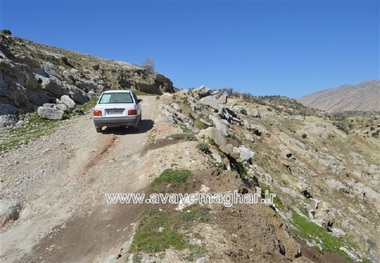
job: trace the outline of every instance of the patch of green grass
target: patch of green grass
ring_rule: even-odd
[[[155,178],[151,184],[151,186],[154,186],[162,184],[171,183],[182,183],[186,182],[187,179],[192,178],[192,175],[190,171],[188,170],[179,170],[167,169],[163,171],[159,177]]]
[[[0,152],[6,152],[18,147],[23,144],[27,144],[31,141],[35,140],[43,136],[49,135],[53,133],[61,123],[59,120],[49,120],[40,118],[37,113],[32,113],[27,122],[19,126],[4,129],[0,136]]]
[[[192,134],[187,134],[185,138],[187,141],[197,141],[197,138]]]
[[[170,248],[176,250],[182,250],[186,248],[190,248],[190,255],[195,258],[206,253],[205,251],[188,244],[183,233],[185,229],[191,229],[192,224],[195,222],[209,222],[211,219],[211,215],[205,210],[197,206],[192,206],[190,212],[182,211],[178,212],[178,211],[173,212],[163,211],[156,208],[147,210],[143,215],[136,232],[136,234],[130,249],[131,253],[138,252],[155,253],[164,251]]]
[[[293,211],[293,218],[294,222],[298,229],[293,230],[295,234],[297,234],[302,237],[307,239],[320,240],[323,249],[343,256],[348,260],[350,260],[350,258],[344,251],[340,250],[340,247],[348,247],[348,244],[341,239],[338,238],[329,233],[324,229],[320,227],[312,222]]]
[[[206,249],[199,245],[190,245],[188,246],[189,250],[189,254],[185,259],[189,261],[194,261],[205,256],[206,254]]]
[[[185,212],[180,215],[181,220],[186,221],[195,221],[208,222],[213,218],[207,210],[196,209],[192,209],[191,211]]]
[[[154,253],[163,251],[169,248],[172,248],[177,250],[181,250],[185,248],[186,243],[182,234],[179,233],[176,228],[176,218],[172,217],[169,212],[163,211],[156,209],[151,209],[145,212],[144,217],[140,222],[137,230],[136,235],[131,246],[131,252],[135,252],[142,251],[148,253]]]
[[[285,208],[283,204],[278,196],[275,192],[270,191],[269,187],[265,185],[261,185],[261,198],[265,198],[265,193],[267,190],[270,194],[273,193],[277,195],[273,197],[273,204],[276,206],[274,207],[281,209],[279,210],[283,210]]]

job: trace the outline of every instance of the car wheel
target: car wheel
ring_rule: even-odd
[[[102,131],[102,127],[96,127],[96,131],[97,133],[101,133]]]
[[[140,132],[141,121],[141,117],[140,117],[138,122],[134,127],[133,125],[133,130],[136,132]]]

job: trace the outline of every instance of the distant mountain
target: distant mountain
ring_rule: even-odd
[[[330,112],[355,111],[380,111],[380,80],[369,80],[356,85],[345,85],[335,88],[316,92],[298,99],[296,100],[306,106]]]

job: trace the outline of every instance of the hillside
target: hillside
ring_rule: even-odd
[[[119,76],[131,83],[136,78],[126,78],[130,72],[145,72],[142,68],[123,62],[109,61],[56,48],[48,47],[7,35],[2,36],[0,66],[2,76],[1,91],[13,89],[17,91],[12,97],[0,97],[4,109],[18,108],[21,122],[0,129],[0,262],[200,262],[307,262],[323,263],[338,262],[380,262],[380,115],[375,112],[364,114],[330,114],[304,106],[295,100],[278,96],[257,97],[225,90],[213,90],[204,86],[190,90],[163,89],[160,85],[153,85],[155,95],[142,95],[142,129],[138,133],[124,127],[105,129],[101,134],[95,131],[92,118],[93,99],[75,107],[83,114],[72,114],[59,121],[42,119],[37,115],[33,98],[52,97],[52,90],[40,87],[38,81],[42,68],[46,78],[73,100],[82,91],[83,98],[97,97],[99,92],[105,88],[121,88]],[[111,193],[129,194],[133,193],[157,196],[174,195],[171,203],[153,199],[135,204],[119,199],[113,202],[106,198]],[[204,194],[210,197],[202,202],[179,197],[179,194]],[[56,73],[67,74],[66,70],[73,72],[84,70],[74,78],[75,84],[68,84],[69,79]],[[52,52],[63,54],[65,59],[51,60],[47,71],[45,59],[52,59]],[[12,104],[23,91],[28,94],[25,104]],[[100,85],[92,91],[79,88],[87,81]],[[241,198],[257,197],[256,202],[245,203],[233,198],[234,194]],[[101,84],[93,80],[100,68],[105,68]],[[66,68],[61,61],[69,61],[73,67]],[[39,58],[36,68],[30,66]],[[273,200],[268,201],[269,194],[274,194]]]
[[[296,100],[298,101],[306,106],[326,111],[327,112],[359,111],[380,111],[380,80],[364,81],[357,85],[345,85],[335,88],[317,92],[303,97]]]
[[[34,111],[43,104],[60,102],[62,96],[67,95],[78,104],[82,104],[107,89],[118,89],[129,88],[145,93],[161,94],[165,92],[174,92],[173,82],[165,76],[155,72],[152,68],[133,65],[125,62],[102,59],[89,55],[40,44],[14,36],[9,30],[2,30],[0,36],[0,128],[18,122],[19,115]]]

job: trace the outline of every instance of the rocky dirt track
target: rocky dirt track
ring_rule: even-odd
[[[18,220],[3,227],[0,234],[1,248],[0,261],[5,262],[91,262],[102,261],[110,255],[116,254],[131,232],[143,206],[107,205],[104,194],[115,192],[136,192],[147,184],[149,176],[138,172],[140,156],[154,122],[157,106],[155,96],[145,96],[142,104],[143,118],[141,132],[135,133],[126,129],[109,129],[100,134],[96,133],[90,114],[65,122],[54,134],[39,139],[23,147],[4,154],[1,158],[0,171],[2,181],[0,198],[6,200],[16,200],[21,203],[22,209]],[[116,234],[124,231],[123,235]],[[123,236],[123,240],[116,238]]]

